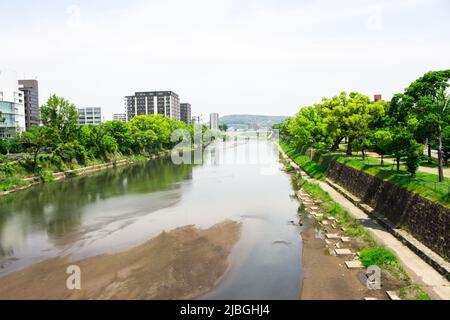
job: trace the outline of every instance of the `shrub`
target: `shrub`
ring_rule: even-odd
[[[406,158],[406,163],[407,171],[412,175],[410,176],[414,177],[416,172],[419,167],[420,162],[423,148],[423,146],[413,141],[409,147],[407,151]]]

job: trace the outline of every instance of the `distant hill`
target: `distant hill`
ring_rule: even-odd
[[[226,124],[229,128],[232,127],[236,129],[253,129],[270,128],[275,124],[280,123],[286,120],[287,116],[276,116],[254,115],[228,115],[220,118],[220,122]]]

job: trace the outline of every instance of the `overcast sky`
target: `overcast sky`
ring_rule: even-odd
[[[210,112],[217,112],[221,115],[240,113],[279,115],[291,115],[298,111],[299,107],[317,102],[324,96],[330,96],[343,91],[359,91],[371,96],[379,92],[387,99],[427,71],[450,68],[450,0],[349,1],[251,0],[153,0],[149,1],[83,0],[76,2],[62,0],[20,1],[0,0],[0,68],[16,70],[20,77],[39,79],[41,104],[52,93],[64,96],[78,106],[101,106],[106,114],[123,111],[123,97],[138,91],[171,90],[179,94],[182,102],[191,102],[194,115],[203,114],[204,120]]]

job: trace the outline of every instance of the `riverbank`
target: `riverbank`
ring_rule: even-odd
[[[49,173],[45,178],[35,176],[31,176],[16,178],[20,180],[20,186],[4,191],[0,191],[0,197],[6,195],[27,189],[38,184],[51,182],[73,177],[80,176],[115,167],[117,167],[154,159],[170,155],[171,150],[165,150],[147,157],[141,156],[134,156],[124,157],[107,162],[78,168],[69,170]]]
[[[97,256],[77,261],[70,261],[70,257],[60,257],[47,260],[0,278],[0,299],[37,299],[42,300],[71,299],[190,299],[202,295],[217,285],[228,269],[228,258],[232,249],[240,237],[241,223],[228,220],[206,229],[199,229],[191,225],[164,232],[152,239],[134,248],[122,252]],[[68,265],[76,265],[80,267],[81,273],[81,290],[67,290],[66,281],[69,276],[66,272]]]
[[[391,256],[392,262],[382,266],[382,282],[386,290],[406,299],[425,299],[429,298],[417,284],[421,285],[436,299],[448,299],[448,282],[434,270],[379,225],[361,212],[364,217],[360,216],[360,210],[324,182],[306,176],[306,180],[303,184],[307,192],[301,189],[299,197],[306,199],[301,194],[312,194],[315,198],[319,197],[317,206],[324,211],[320,213],[310,212],[320,223],[324,231],[326,247],[330,254],[335,254],[339,257],[337,249],[345,248],[349,250],[346,254],[348,261],[340,261],[343,266],[352,260],[351,265],[356,265],[355,269],[362,269],[359,255],[362,251],[366,256],[362,257],[362,261],[370,261],[379,253],[386,257]],[[311,287],[320,286],[324,280],[314,283],[321,275],[320,266],[312,265],[312,272],[317,272],[317,276],[310,276],[309,280],[305,278],[305,291],[308,287],[308,281],[312,281]],[[290,164],[295,172],[301,172],[300,166],[291,159],[280,149],[283,156]],[[376,243],[380,243],[388,248],[393,250],[396,256],[381,248],[375,247]],[[402,265],[395,267],[397,258]],[[372,249],[366,250],[362,249],[368,245]],[[333,283],[333,276],[329,276],[329,281]],[[344,209],[338,205],[345,202]],[[345,237],[339,235],[343,230]],[[305,253],[309,251],[307,245]],[[374,290],[370,294],[377,294]],[[405,265],[405,271],[402,270]],[[386,298],[387,294],[382,296]]]

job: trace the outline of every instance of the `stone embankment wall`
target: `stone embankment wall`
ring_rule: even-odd
[[[365,203],[373,208],[378,213],[386,217],[392,223],[399,227],[406,229],[417,239],[448,261],[450,249],[450,209],[440,204],[427,199],[413,192],[359,170],[350,167],[336,161],[332,161],[329,165],[328,178],[360,198]]]

